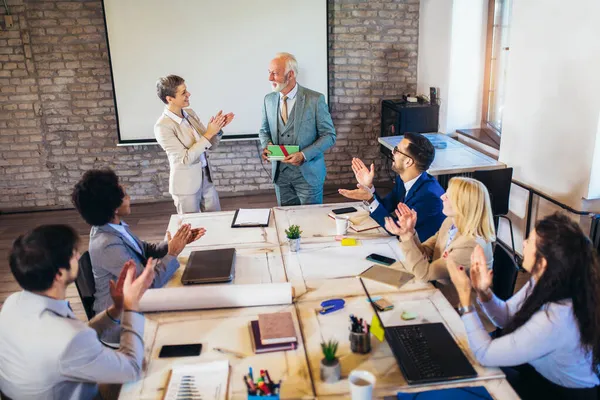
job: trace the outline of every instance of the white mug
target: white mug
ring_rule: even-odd
[[[371,373],[367,371],[355,370],[349,374],[348,380],[350,385],[351,397],[352,400],[372,400],[373,390],[376,380],[375,376]]]
[[[349,227],[350,225],[350,221],[348,217],[342,216],[337,216],[335,217],[336,227],[336,234],[339,235],[346,235]]]

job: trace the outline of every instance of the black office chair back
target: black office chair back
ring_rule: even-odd
[[[519,270],[519,268],[510,250],[501,242],[497,242],[495,246],[493,257],[493,282],[492,286],[494,294],[499,298],[505,301],[509,299],[513,295]]]
[[[472,173],[472,178],[477,179],[485,185],[490,195],[492,210],[494,216],[506,215],[509,210],[509,203],[511,184],[512,180],[513,168],[505,168],[501,169],[485,171],[476,171]]]
[[[95,289],[95,283],[92,268],[91,260],[88,250],[81,255],[79,262],[79,272],[75,283],[87,317],[89,321],[96,315],[93,309]]]

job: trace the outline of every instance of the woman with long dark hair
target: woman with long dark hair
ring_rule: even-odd
[[[505,370],[508,380],[522,398],[540,398],[597,399],[599,382],[597,372],[600,361],[600,267],[597,254],[590,241],[577,224],[564,215],[556,213],[537,222],[534,230],[524,242],[523,267],[532,274],[530,281],[517,293],[506,302],[499,299],[491,292],[492,272],[487,269],[482,249],[477,247],[473,253],[469,280],[464,267],[448,259],[449,274],[458,292],[461,304],[460,312],[466,329],[470,346],[478,362],[484,366],[513,367]],[[472,294],[473,290],[482,309],[496,326],[504,329],[504,335],[493,341],[484,328],[472,304]]]

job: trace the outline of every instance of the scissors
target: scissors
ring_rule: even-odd
[[[323,301],[321,304],[322,309],[318,312],[323,315],[324,315],[338,310],[344,308],[345,302],[343,299],[331,299],[329,300]]]

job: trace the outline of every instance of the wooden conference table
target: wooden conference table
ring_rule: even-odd
[[[417,322],[443,322],[478,372],[478,378],[467,381],[409,387],[399,369],[387,343],[371,337],[372,351],[364,356],[350,352],[347,326],[349,313],[370,320],[374,314],[356,276],[373,264],[364,258],[371,253],[378,253],[402,261],[403,257],[395,240],[382,229],[347,235],[360,239],[356,247],[343,247],[335,238],[335,223],[328,215],[331,209],[353,205],[358,209],[363,208],[361,203],[336,204],[274,208],[267,228],[230,228],[234,212],[225,212],[184,215],[183,222],[208,229],[206,235],[198,241],[187,246],[179,258],[183,265],[166,287],[180,286],[180,276],[190,252],[196,250],[236,247],[236,277],[231,285],[291,282],[294,294],[293,304],[202,310],[146,313],[144,372],[142,380],[121,387],[119,399],[162,399],[170,371],[174,366],[224,360],[229,360],[230,370],[227,399],[247,398],[246,388],[242,378],[251,366],[255,370],[268,369],[274,380],[283,379],[281,399],[350,398],[348,375],[354,369],[368,370],[377,377],[373,398],[395,395],[398,391],[411,392],[452,387],[483,386],[497,399],[518,399],[500,369],[480,367],[469,348],[462,321],[445,297],[429,283],[411,282],[399,289],[372,281],[364,281],[371,294],[382,294],[395,305],[394,309],[381,314],[384,324],[394,325],[410,323],[399,318],[404,310],[418,313]],[[298,348],[290,351],[260,354],[253,354],[248,324],[261,313],[287,311],[292,313],[299,339]],[[322,356],[319,343],[332,338],[339,340],[338,354],[342,370],[342,379],[333,385],[320,382],[319,367]],[[203,343],[201,356],[180,358],[157,358],[163,344]],[[299,253],[290,252],[283,230],[293,223],[299,224],[304,232]],[[344,308],[326,315],[318,314],[322,300],[341,297],[347,302]],[[167,229],[174,234],[181,218],[174,214]],[[236,352],[244,358],[218,352],[213,348],[222,348]]]

